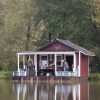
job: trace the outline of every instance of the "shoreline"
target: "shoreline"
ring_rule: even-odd
[[[88,78],[88,79],[77,77],[61,77],[57,76],[59,77],[53,76],[34,76],[30,77],[32,76],[28,77],[30,76],[22,77],[12,77],[12,71],[0,71],[0,80],[4,80],[2,79],[6,80],[21,81],[22,80],[26,82],[30,82],[29,81],[33,82],[37,80],[40,82],[52,82],[57,83],[55,82],[59,83],[60,82],[65,83],[63,82],[67,83],[71,82],[69,83],[73,82],[71,83],[75,82],[73,83],[80,82],[85,80],[92,81],[100,81],[100,73],[90,73],[89,77]]]

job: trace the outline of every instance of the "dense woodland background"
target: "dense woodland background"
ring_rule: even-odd
[[[13,70],[17,68],[17,60],[16,53],[20,51],[30,50],[34,50],[38,47],[48,42],[52,39],[58,38],[63,39],[67,39],[94,52],[96,55],[95,57],[91,58],[91,62],[90,67],[92,70],[92,72],[100,72],[100,0],[0,0],[0,70]]]

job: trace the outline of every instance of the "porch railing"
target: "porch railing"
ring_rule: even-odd
[[[77,78],[78,74],[78,70],[74,70],[76,71],[58,71],[56,72],[56,76],[76,76]]]
[[[76,71],[56,71],[56,76],[73,76],[78,77],[78,74],[79,76],[78,70],[74,70]],[[13,76],[27,76],[28,75],[27,71],[15,71],[14,73],[13,71]]]
[[[13,71],[13,76],[27,76],[27,72],[25,71],[15,71],[14,73]]]

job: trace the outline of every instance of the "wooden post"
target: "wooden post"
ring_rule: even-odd
[[[76,76],[76,54],[74,52],[74,63],[73,68],[74,66],[73,70],[75,74],[73,75]]]
[[[34,60],[35,70],[35,74],[37,77],[37,54],[34,55]]]
[[[55,54],[55,77],[57,74],[57,54]]]
[[[79,50],[79,67],[78,65],[79,69],[78,67],[79,71],[79,78],[81,75],[81,52]]]
[[[17,61],[18,65],[18,73],[20,71],[19,64],[19,53],[18,55],[18,63]]]
[[[89,55],[88,58],[88,78],[89,76],[89,70],[90,72],[89,65]]]

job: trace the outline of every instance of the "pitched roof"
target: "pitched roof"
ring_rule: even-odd
[[[73,43],[68,40],[67,40],[56,39],[48,43],[37,49],[37,51],[39,51],[44,48],[58,41],[59,42],[65,45],[66,46],[67,46],[73,49],[74,50],[79,52],[79,51],[84,54],[90,56],[95,56],[95,54],[93,52],[89,51],[82,47]]]

